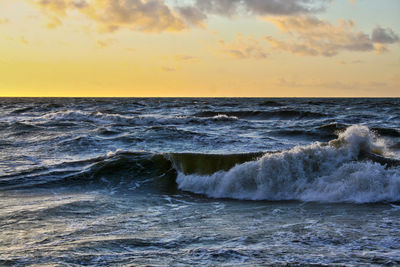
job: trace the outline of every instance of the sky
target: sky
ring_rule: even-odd
[[[400,97],[400,0],[168,0],[0,0],[0,96],[66,96],[109,97]]]

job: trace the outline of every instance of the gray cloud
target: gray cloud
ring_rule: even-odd
[[[191,3],[185,6],[179,6],[174,9],[179,13],[181,18],[188,24],[202,27],[206,24],[207,16],[210,15],[216,15],[230,17],[237,15],[242,15],[244,14],[261,16],[274,15],[276,16],[281,15],[289,16],[293,15],[314,13],[324,11],[326,3],[330,2],[330,0],[287,0],[283,1],[279,0],[193,0]]]
[[[252,12],[259,15],[290,15],[302,13],[313,13],[318,12],[324,10],[324,4],[328,1],[318,0],[320,1],[310,0],[288,0],[284,1],[278,0],[271,0],[267,1],[263,0],[248,0],[245,2],[248,9]]]
[[[286,1],[278,0],[196,0],[195,6],[204,12],[230,16],[238,13],[242,11],[257,15],[289,15],[319,12],[325,9],[325,4],[329,0],[284,0]]]
[[[75,10],[95,22],[99,29],[104,32],[112,32],[124,28],[140,31],[147,32],[182,31],[191,26],[202,27],[206,26],[207,16],[210,15],[231,16],[244,14],[261,16],[268,15],[292,15],[313,13],[324,10],[326,4],[332,0],[216,0],[192,0],[186,1],[183,5],[178,1],[173,5],[164,0],[78,0],[25,0],[36,5],[51,18],[51,22],[48,27],[54,28],[62,24],[62,19],[69,15],[68,11]]]
[[[391,28],[385,28],[387,29],[378,26],[378,27],[375,28],[372,33],[372,41],[376,43],[386,44],[390,44],[395,43],[400,41],[400,40],[399,36],[395,34]]]
[[[200,27],[204,27],[207,16],[197,8],[195,7],[189,6],[185,6],[183,7],[178,7],[177,10],[178,12],[181,16],[187,23],[187,24]]]
[[[90,1],[82,0],[39,0],[32,3],[41,8],[45,13],[51,17],[57,16],[58,21],[68,15],[68,11],[73,10],[77,11],[93,21],[101,31],[108,32],[112,32],[124,28],[147,32],[180,31],[187,27],[186,23],[162,0],[149,0],[145,1],[137,0],[127,0],[123,1],[115,0],[94,0]],[[54,25],[60,25],[60,23]]]

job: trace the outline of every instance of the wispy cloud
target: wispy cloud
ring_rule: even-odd
[[[266,48],[262,46],[262,44],[256,39],[252,37],[246,37],[242,34],[238,34],[235,41],[231,42],[227,42],[223,40],[218,40],[219,49],[216,51],[223,54],[233,58],[240,59],[246,59],[250,58],[259,59],[263,59],[267,58],[268,54]]]
[[[174,67],[166,66],[162,66],[161,69],[162,71],[167,72],[175,72],[178,70]]]
[[[360,60],[352,60],[350,61],[340,60],[339,59],[338,64],[344,65],[355,64],[360,64],[365,63],[364,61]]]
[[[54,29],[62,25],[62,21],[56,16],[55,15],[53,16],[49,16],[49,21],[46,26],[50,29]]]
[[[297,16],[295,17],[269,17],[268,20],[272,22],[284,33],[288,34],[290,40],[283,41],[270,36],[266,39],[273,49],[281,50],[300,55],[317,56],[321,55],[330,57],[336,55],[342,51],[374,51],[380,53],[387,51],[386,44],[398,42],[398,36],[390,29],[375,28],[371,36],[361,31],[355,30],[355,22],[352,20],[339,20],[337,25],[332,24],[326,20],[322,20],[312,16]]]
[[[97,40],[97,42],[96,43],[99,48],[105,48],[111,45],[117,41],[113,39],[105,39],[103,40]]]
[[[175,61],[189,63],[196,63],[201,61],[201,59],[200,58],[195,56],[187,55],[179,54],[181,55],[175,55],[174,57]]]

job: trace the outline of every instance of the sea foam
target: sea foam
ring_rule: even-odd
[[[267,153],[257,160],[237,165],[227,171],[220,171],[210,175],[198,175],[194,174],[186,175],[180,172],[177,178],[179,189],[218,198],[224,198],[258,200],[292,200],[330,202],[342,202],[363,203],[387,201],[392,202],[400,201],[400,169],[396,167],[391,168],[369,160],[359,161],[360,155],[374,153],[385,155],[385,147],[383,142],[371,131],[366,126],[354,125],[342,132],[337,139],[325,144],[317,142],[307,146],[297,146],[290,150],[277,153]]]

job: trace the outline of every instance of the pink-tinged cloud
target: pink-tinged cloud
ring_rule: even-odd
[[[76,11],[80,13],[91,20],[96,23],[100,30],[104,32],[112,32],[123,28],[145,32],[181,31],[187,27],[186,23],[169,7],[161,0],[150,0],[146,1],[136,0],[95,0],[89,1],[83,0],[79,1],[73,0],[41,0],[33,2],[51,17],[57,16],[59,18],[63,18],[67,16],[69,11]]]
[[[343,51],[353,51],[364,52],[373,51],[381,54],[389,49],[384,45],[394,43],[399,41],[397,35],[389,29],[375,28],[371,36],[361,31],[355,30],[355,22],[351,20],[340,20],[337,25],[332,24],[326,20],[322,20],[312,16],[293,16],[291,17],[271,17],[267,19],[274,23],[282,32],[288,34],[289,40],[280,40],[270,36],[266,37],[267,41],[273,49],[280,50],[300,55],[317,56],[334,56]]]
[[[215,14],[222,16],[230,16],[244,13],[258,16],[261,15],[293,15],[314,13],[324,10],[329,0],[287,0],[283,1],[273,0],[197,0],[182,5],[178,2],[173,6],[167,4],[166,0],[57,0],[35,0],[33,3],[48,15],[50,19],[49,28],[53,28],[61,25],[63,18],[67,17],[70,11],[78,12],[96,23],[100,30],[104,32],[113,32],[123,28],[145,32],[161,32],[170,31],[172,32],[181,31],[190,27],[205,27],[208,15]],[[33,0],[26,0],[31,4]]]

